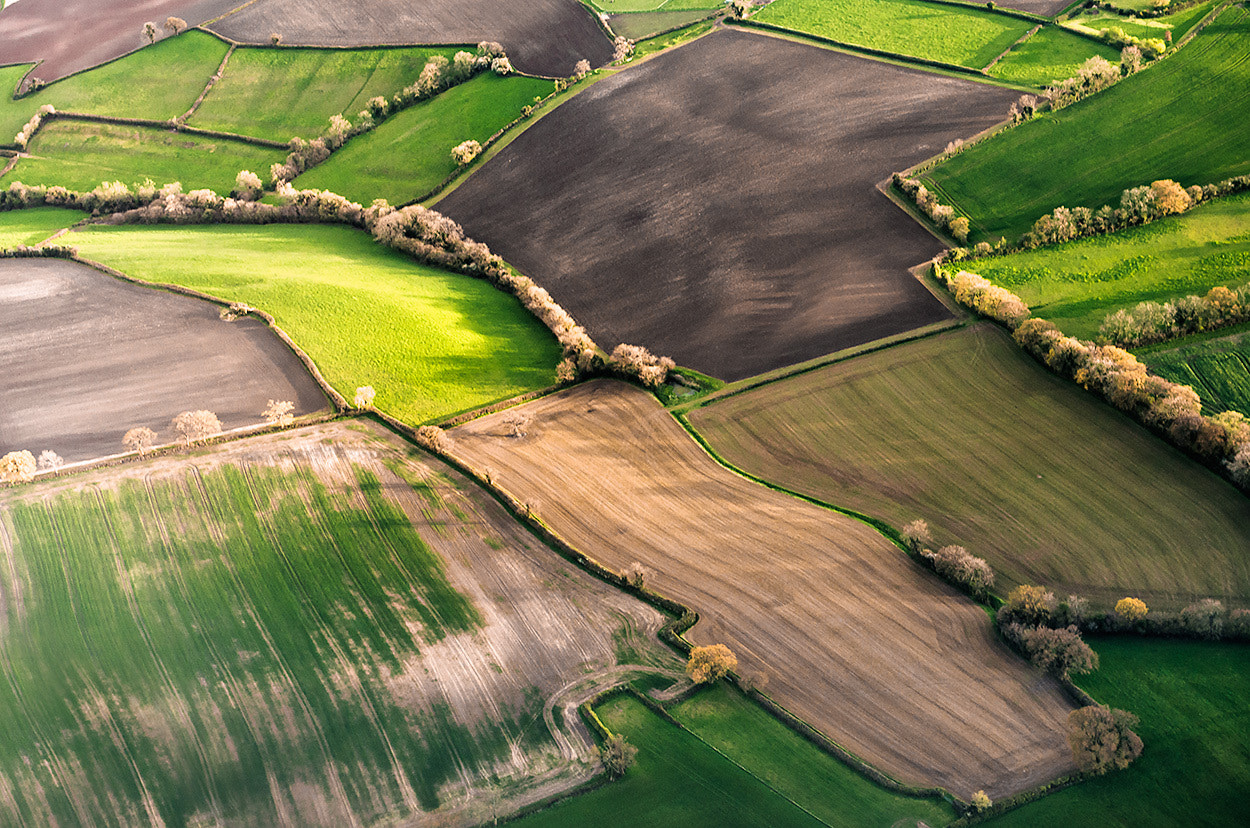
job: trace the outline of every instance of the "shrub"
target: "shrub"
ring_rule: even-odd
[[[470,139],[463,142],[458,145],[451,150],[451,156],[456,163],[461,166],[469,165],[482,151],[482,147],[478,141]]]
[[[247,170],[242,170],[236,175],[235,189],[232,194],[235,198],[249,201],[256,200],[263,188],[263,184],[259,176]]]
[[[1187,632],[1205,639],[1215,640],[1221,637],[1223,630],[1225,618],[1225,608],[1219,600],[1208,598],[1199,601],[1186,607],[1181,611],[1179,618],[1181,628]]]
[[[1233,457],[1225,463],[1234,482],[1244,488],[1250,488],[1250,442],[1246,442],[1239,447]]]
[[[41,470],[53,470],[61,468],[65,463],[64,459],[55,452],[51,450],[42,451],[37,460],[37,467]]]
[[[948,545],[934,552],[926,549],[922,554],[931,561],[937,574],[950,582],[967,588],[975,595],[981,598],[986,596],[994,581],[993,572],[987,562],[968,553],[964,546]]]
[[[686,669],[687,674],[696,684],[713,683],[738,667],[738,660],[729,648],[721,644],[705,646],[696,646],[691,649]]]
[[[917,553],[930,546],[934,543],[932,535],[926,521],[918,519],[905,525],[900,533],[903,540],[910,550]]]
[[[614,47],[613,62],[619,62],[626,59],[633,53],[635,45],[633,41],[619,35],[615,37],[613,45]]]
[[[972,806],[979,812],[983,812],[989,809],[992,805],[992,801],[984,790],[979,790],[973,796],[970,801]],[[993,3],[987,3],[988,7],[993,8]]]
[[[1131,729],[1138,723],[1137,717],[1127,711],[1110,709],[1104,706],[1092,705],[1073,710],[1068,719],[1068,741],[1078,767],[1082,772],[1100,775],[1114,769],[1124,769],[1141,754],[1143,747],[1141,740]]]
[[[166,18],[163,26],[166,31],[173,35],[179,34],[187,29],[188,25],[184,19],[177,17],[171,16]]]
[[[1073,673],[1088,673],[1098,667],[1098,655],[1082,639],[1075,625],[1064,628],[1053,628],[1045,626],[1025,627],[1012,631],[1012,637],[1017,638],[1024,652],[1036,666],[1061,678],[1066,678]]]
[[[148,40],[149,44],[154,43],[157,35],[157,29],[154,23],[149,21],[144,23],[141,30],[144,37]]]
[[[433,425],[425,425],[418,429],[416,435],[417,442],[424,447],[435,453],[446,453],[450,447],[450,441],[443,429]]]
[[[644,347],[621,343],[614,348],[607,363],[607,367],[617,374],[636,379],[647,388],[656,388],[665,382],[669,370],[676,366],[669,357],[656,357]]]
[[[1054,613],[1054,620],[1063,626],[1075,625],[1079,628],[1086,621],[1089,611],[1088,600],[1078,595],[1072,594],[1059,602]]]
[[[507,56],[502,56],[491,59],[490,66],[491,71],[500,76],[505,76],[514,71]]]
[[[616,734],[607,739],[600,749],[600,756],[602,764],[610,777],[615,779],[622,776],[635,760],[637,752],[637,748],[627,742],[622,735]]]
[[[376,392],[372,386],[357,387],[354,399],[354,404],[356,408],[365,409],[372,407]]]
[[[293,401],[276,401],[271,399],[262,415],[264,420],[271,425],[286,426],[294,421],[293,412],[295,406]]]
[[[952,235],[961,245],[967,242],[969,230],[969,221],[966,217],[960,216],[950,220],[948,224],[948,228]]]
[[[581,59],[575,64],[572,78],[576,80],[580,80],[590,73],[591,67],[589,60],[585,59]]]
[[[1159,214],[1164,216],[1182,213],[1192,206],[1193,202],[1186,190],[1173,180],[1165,179],[1152,182],[1151,189],[1154,194],[1155,207]]]
[[[1132,597],[1125,597],[1116,602],[1114,609],[1115,613],[1120,621],[1126,624],[1133,624],[1145,618],[1148,612],[1148,606],[1139,599]]]
[[[205,410],[184,411],[171,420],[171,425],[184,445],[189,445],[196,442],[203,441],[212,436],[222,432],[222,424],[218,418],[213,412]]]
[[[1006,601],[998,611],[997,618],[1000,625],[1015,623],[1032,626],[1043,625],[1047,623],[1055,606],[1055,597],[1053,593],[1041,586],[1020,585],[1011,590]]]
[[[0,482],[13,483],[23,483],[33,480],[37,467],[36,459],[30,451],[20,450],[9,452],[0,458]]]
[[[644,566],[639,562],[635,561],[628,565],[622,573],[623,580],[634,588],[639,589],[644,588],[647,580],[648,572]]]
[[[282,36],[278,33],[271,33],[270,37],[270,41],[271,45],[275,47],[280,45],[282,42]]]
[[[1124,47],[1121,51],[1120,61],[1122,73],[1127,76],[1135,73],[1140,70],[1143,62],[1143,57],[1141,49],[1135,45],[1129,45]]]
[[[129,450],[138,452],[142,456],[154,445],[157,435],[153,430],[147,427],[136,427],[127,431],[123,437],[123,443]]]

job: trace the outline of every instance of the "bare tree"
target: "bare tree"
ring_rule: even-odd
[[[285,426],[290,424],[294,418],[292,413],[294,408],[294,401],[276,401],[271,399],[266,409],[263,413],[263,417],[267,423],[272,425]]]
[[[363,409],[371,408],[376,394],[375,389],[371,386],[362,386],[357,388],[354,400],[354,404],[356,408]]]
[[[163,26],[166,31],[173,35],[179,34],[188,28],[188,23],[183,19],[175,16],[171,16],[166,18]]]
[[[576,80],[580,80],[590,73],[592,67],[588,59],[581,59],[574,66],[573,76]]]
[[[171,420],[171,425],[178,434],[184,445],[189,445],[195,442],[202,441],[222,431],[222,425],[217,416],[213,412],[205,410],[184,411]]]
[[[507,415],[503,421],[508,430],[509,435],[516,438],[524,437],[527,433],[527,430],[532,421],[531,417],[528,413],[517,410],[514,410]]]
[[[123,438],[123,442],[126,447],[132,451],[136,451],[142,456],[154,445],[157,435],[151,428],[145,427],[136,427],[127,431]]]
[[[30,451],[23,450],[10,452],[0,458],[0,482],[22,483],[33,480],[37,467],[35,458]]]
[[[37,462],[38,469],[43,470],[53,470],[61,468],[66,462],[57,453],[51,450],[43,450],[39,456]]]
[[[157,33],[157,29],[154,23],[149,21],[144,23],[142,28],[142,32],[150,44],[154,43]]]
[[[628,565],[623,571],[622,576],[628,584],[638,589],[644,589],[648,575],[648,570],[639,562],[635,561]]]

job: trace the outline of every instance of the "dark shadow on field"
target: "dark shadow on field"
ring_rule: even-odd
[[[54,259],[13,259],[0,261],[0,454],[13,450],[54,451],[70,463],[123,452],[122,435],[133,426],[148,426],[157,432],[160,443],[176,440],[169,421],[183,410],[209,409],[217,414],[226,429],[259,424],[269,400],[293,400],[297,416],[329,407],[326,398],[295,355],[260,320],[248,317],[229,322],[220,320],[218,305],[121,281],[78,264]]]
[[[947,311],[907,270],[943,249],[939,242],[873,188],[875,183],[1002,119],[1017,92],[943,77],[755,34],[724,29],[602,81],[536,124],[437,206],[552,293],[606,349],[622,341],[640,344],[721,379],[735,380],[947,318]]]

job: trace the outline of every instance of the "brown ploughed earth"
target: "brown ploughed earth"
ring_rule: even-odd
[[[549,291],[607,350],[625,341],[674,358],[678,363],[727,380],[735,380],[948,318],[943,305],[907,271],[943,249],[942,244],[874,188],[877,182],[1003,119],[1016,91],[930,74],[753,33],[723,29],[600,81],[528,129],[436,207]]]
[[[192,27],[242,5],[245,0],[22,0],[0,12],[0,65],[44,61],[30,73],[49,82],[115,59],[149,44],[141,29],[146,21],[157,25],[158,37],[168,36],[162,26],[167,17],[181,17]]]
[[[502,412],[449,431],[453,454],[483,472],[582,552],[617,571],[636,561],[652,572],[648,585],[700,612],[700,622],[686,635],[696,644],[725,643],[739,656],[741,674],[766,680],[765,691],[789,710],[879,768],[912,785],[943,785],[965,799],[981,788],[996,798],[1030,788],[1074,768],[1064,735],[1070,706],[1058,685],[1001,645],[982,609],[923,569],[868,525],[746,480],[715,463],[648,394],[617,381],[584,384],[515,409],[533,417],[525,437],[511,437]]]
[[[340,0],[257,0],[209,27],[232,40],[249,43],[269,43],[272,34],[280,34],[285,45],[358,46],[416,44],[473,44],[487,39],[502,43],[513,65],[520,71],[551,77],[569,77],[577,61],[587,59],[596,67],[611,60],[613,46],[591,12],[576,0],[378,0],[347,2]]]
[[[181,411],[205,409],[215,412],[226,429],[259,424],[270,399],[294,401],[296,416],[328,408],[327,398],[292,351],[259,319],[248,317],[229,322],[219,319],[219,306],[201,300],[121,281],[81,264],[57,259],[0,259],[0,330],[6,332],[0,344],[0,454],[15,450],[54,451],[69,463],[123,452],[122,434],[134,426],[148,426],[157,432],[160,444],[177,440],[169,421]]]

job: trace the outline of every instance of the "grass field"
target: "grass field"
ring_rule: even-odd
[[[1063,25],[1071,28],[1104,31],[1117,26],[1129,35],[1141,38],[1163,38],[1165,32],[1171,31],[1174,43],[1183,36],[1218,4],[1218,0],[1209,0],[1173,14],[1154,18],[1127,18],[1111,12],[1098,11],[1094,14],[1087,13],[1075,16]]]
[[[0,181],[6,186],[9,182],[20,181],[28,185],[59,185],[75,190],[90,190],[104,181],[119,180],[132,187],[149,178],[159,185],[179,180],[186,191],[207,187],[226,196],[233,189],[238,171],[245,168],[266,176],[271,163],[283,161],[287,153],[237,141],[199,136],[156,128],[125,126],[78,121],[56,120],[44,125],[28,147],[29,157],[21,158],[16,167]]]
[[[1234,5],[1177,54],[1095,96],[994,137],[938,165],[922,178],[940,193],[943,202],[953,204],[972,218],[973,240],[1007,238],[1014,242],[1036,219],[1060,205],[1097,207],[1111,202],[1118,206],[1121,190],[1162,178],[1172,178],[1185,185],[1212,182],[1250,171],[1250,134],[1243,127],[1250,118],[1249,10]]]
[[[1129,770],[1098,778],[1048,796],[986,824],[1001,828],[1060,825],[1090,828],[1109,826],[1239,826],[1250,822],[1250,803],[1243,793],[1250,788],[1250,757],[1246,745],[1246,733],[1250,731],[1250,711],[1243,701],[1250,695],[1250,649],[1243,644],[1230,644],[1120,638],[1091,641],[1101,660],[1100,669],[1078,682],[1099,701],[1137,714],[1142,722],[1136,729],[1146,746],[1143,755]]]
[[[148,281],[177,283],[266,310],[314,360],[329,382],[350,400],[357,386],[370,385],[377,390],[376,407],[404,421],[414,424],[551,384],[560,351],[552,335],[514,299],[483,281],[421,265],[376,244],[367,234],[346,227],[276,225],[263,227],[157,227],[95,228],[70,236],[84,255]]]
[[[1202,400],[1204,413],[1211,414],[1227,410],[1236,410],[1250,417],[1250,326],[1242,326],[1236,332],[1230,331],[1205,335],[1200,338],[1188,338],[1172,347],[1155,347],[1138,353],[1139,358],[1148,365],[1152,372],[1179,383],[1189,385],[1197,391]]]
[[[12,96],[18,84],[29,69],[31,63],[11,66],[0,67],[0,143],[9,146],[13,144],[13,138],[39,107],[28,102],[17,102],[12,100]]]
[[[1094,338],[1106,316],[1121,308],[1129,308],[1142,301],[1161,301],[1193,294],[1203,294],[1216,285],[1235,286],[1250,282],[1250,194],[1242,194],[1203,204],[1188,213],[1110,235],[1092,237],[1055,246],[969,262],[965,267],[1018,294],[1033,310],[1036,315],[1056,323],[1066,334],[1086,339]]]
[[[1047,373],[995,327],[980,325],[860,357],[735,396],[691,412],[690,421],[723,458],[764,479],[885,520],[898,528],[919,517],[928,521],[939,544],[960,543],[994,567],[999,593],[1019,583],[1045,584],[1062,597],[1075,592],[1106,608],[1126,594],[1139,595],[1151,606],[1182,606],[1208,594],[1243,606],[1250,603],[1250,499],[1084,391]]]
[[[1083,63],[1092,56],[1099,56],[1113,63],[1119,63],[1119,50],[1083,37],[1077,36],[1059,27],[1047,26],[1016,47],[988,70],[990,75],[1008,81],[1041,87],[1056,81],[1075,76]]]
[[[416,80],[429,56],[440,54],[450,58],[456,50],[449,48],[413,48],[352,50],[240,48],[232,55],[223,78],[216,84],[190,122],[195,126],[281,141],[297,136],[311,139],[326,132],[329,117],[338,113],[354,122],[369,100],[376,96],[389,97]]]
[[[666,11],[614,15],[608,23],[616,34],[635,40],[650,37],[659,32],[698,21],[705,18],[710,12],[706,10]]]
[[[649,12],[671,12],[697,10],[711,11],[720,8],[725,4],[720,0],[590,0],[590,4],[602,11],[611,14]]]
[[[856,45],[978,69],[984,67],[1033,26],[1028,21],[971,7],[964,8],[912,0],[777,0],[753,17],[763,22]]]
[[[0,248],[13,247],[20,245],[33,246],[43,241],[60,229],[69,227],[86,216],[82,213],[74,210],[52,207],[12,211],[0,213]]]
[[[521,108],[550,93],[554,87],[551,81],[517,76],[501,77],[488,72],[391,117],[374,130],[352,140],[329,159],[295,180],[295,187],[327,189],[364,204],[381,197],[397,205],[423,196],[458,169],[450,154],[453,147],[470,138],[484,143],[491,135],[521,115]]]

